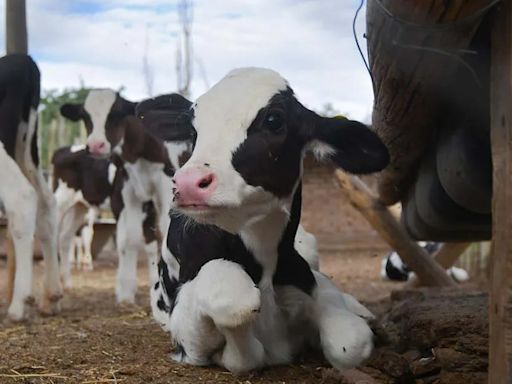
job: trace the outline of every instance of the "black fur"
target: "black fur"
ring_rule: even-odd
[[[22,121],[28,123],[31,108],[37,110],[40,99],[40,73],[37,66],[30,56],[19,54],[12,54],[0,58],[0,120],[2,124],[0,128],[0,140],[3,144],[6,152],[15,160],[16,140],[18,133],[18,126]],[[37,145],[37,126],[30,146],[32,160],[36,166],[39,164]]]

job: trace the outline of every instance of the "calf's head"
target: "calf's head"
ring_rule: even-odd
[[[174,208],[199,222],[215,224],[231,232],[240,231],[247,223],[267,214],[273,209],[289,209],[295,190],[302,177],[302,158],[309,149],[320,159],[333,162],[338,166],[351,173],[364,174],[379,171],[388,164],[389,158],[387,150],[376,134],[359,122],[342,119],[321,117],[298,102],[287,82],[277,73],[268,69],[246,68],[232,71],[224,78],[196,101],[191,110],[191,122],[196,134],[194,149],[191,158],[174,176]]]
[[[87,141],[87,146],[91,154],[98,157],[105,157],[109,155],[114,147],[120,143],[124,134],[122,126],[122,122],[125,117],[134,115],[135,104],[123,98],[116,92],[110,89],[94,89],[89,91],[84,103],[80,104],[69,103],[65,104],[61,107],[61,114],[65,117],[73,121],[83,121],[88,134]]]

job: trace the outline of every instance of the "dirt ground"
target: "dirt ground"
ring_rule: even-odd
[[[94,272],[74,272],[74,288],[66,294],[62,304],[62,313],[58,316],[49,318],[41,317],[34,308],[30,320],[22,324],[9,324],[4,321],[6,312],[5,287],[5,265],[0,264],[0,359],[0,383],[206,383],[332,383],[340,381],[332,377],[326,363],[319,356],[309,356],[293,365],[268,369],[245,377],[237,377],[221,369],[213,367],[199,368],[176,364],[168,358],[171,347],[168,335],[152,321],[148,302],[146,270],[141,266],[139,270],[140,283],[136,306],[120,307],[115,304],[114,290],[116,261],[111,259],[97,261]],[[396,283],[384,282],[378,277],[382,253],[355,251],[344,253],[325,253],[321,259],[322,268],[344,290],[367,302],[375,302],[387,296],[391,290],[398,287]],[[35,273],[39,280],[42,270],[38,265]],[[36,297],[41,288],[38,280],[35,290]]]

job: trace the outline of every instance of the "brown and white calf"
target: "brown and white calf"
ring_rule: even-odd
[[[83,230],[88,230],[84,240],[86,253],[85,257],[92,265],[91,244],[94,232],[93,227],[94,222],[100,209],[111,209],[118,224],[123,222],[120,218],[123,214],[125,207],[122,194],[123,186],[128,181],[128,176],[121,161],[114,155],[113,160],[93,157],[83,146],[62,147],[55,152],[52,161],[54,169],[54,188],[59,214],[59,251],[61,259],[61,277],[66,288],[71,287],[71,269],[69,256],[74,248],[74,238],[77,231],[83,224],[85,216],[88,224]],[[146,254],[148,258],[150,275],[150,280],[154,280],[156,274],[154,267],[158,253],[158,246],[156,230],[157,223],[154,207],[151,200],[138,204],[138,221],[129,235],[140,240],[136,244],[138,252]],[[118,231],[126,231],[124,227]],[[122,241],[126,235],[121,236]],[[117,288],[122,291],[122,286]]]
[[[55,201],[39,167],[39,157],[37,143],[37,110],[40,98],[40,74],[37,66],[28,55],[10,55],[0,58],[0,180],[0,199],[4,207],[8,223],[8,231],[13,243],[15,258],[15,273],[12,299],[8,309],[8,316],[14,320],[21,320],[26,316],[25,304],[32,294],[33,244],[35,234],[41,242],[45,264],[44,289],[40,308],[46,313],[56,313],[59,309],[59,300],[62,294],[59,276],[57,249],[57,222]]]
[[[117,93],[108,89],[90,90],[84,104],[66,104],[61,107],[62,115],[74,121],[83,120],[88,133],[87,146],[91,155],[104,159],[113,153],[122,159],[122,167],[125,175],[123,185],[120,191],[123,208],[120,212],[117,224],[117,246],[119,257],[119,265],[117,277],[116,294],[118,302],[134,302],[137,286],[136,269],[138,253],[146,253],[150,262],[154,264],[150,271],[156,275],[156,262],[159,252],[156,242],[148,244],[140,223],[147,219],[147,213],[140,207],[151,207],[151,212],[155,212],[158,219],[157,232],[166,233],[169,221],[168,214],[170,207],[169,192],[171,188],[171,178],[180,161],[190,146],[190,136],[183,138],[174,130],[173,126],[164,124],[150,112],[145,116],[143,103],[139,117],[135,116],[135,104],[124,99]],[[153,99],[159,103],[162,99]]]
[[[152,308],[155,316],[170,332],[177,349],[176,360],[196,365],[216,363],[234,372],[242,372],[268,365],[289,363],[306,344],[319,346],[331,364],[340,370],[355,367],[371,354],[373,335],[365,319],[373,315],[352,297],[341,292],[327,277],[311,268],[297,250],[296,238],[301,212],[302,158],[310,150],[321,160],[331,162],[349,172],[361,174],[379,171],[388,164],[388,152],[378,137],[364,125],[355,121],[323,118],[301,105],[288,84],[278,73],[267,69],[247,68],[233,71],[197,100],[188,112],[190,129],[196,134],[191,158],[174,176],[173,195],[173,214],[165,243],[166,247],[159,265],[160,281],[152,289]]]
[[[79,262],[83,263],[84,269],[92,269],[92,262],[91,245],[94,234],[94,223],[98,215],[99,209],[110,209],[111,198],[116,198],[119,194],[115,193],[114,183],[116,172],[116,167],[109,159],[98,159],[91,156],[85,149],[85,145],[75,145],[75,146],[59,148],[53,155],[52,159],[53,171],[53,189],[57,203],[59,230],[59,249],[61,273],[61,277],[65,288],[71,288],[71,266],[74,254],[76,233],[81,229],[81,237],[84,249],[83,258]],[[116,202],[112,203],[116,207]]]

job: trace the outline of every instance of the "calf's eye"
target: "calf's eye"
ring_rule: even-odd
[[[265,128],[272,132],[277,133],[281,131],[284,125],[282,117],[280,114],[271,112],[265,117],[264,124]]]

